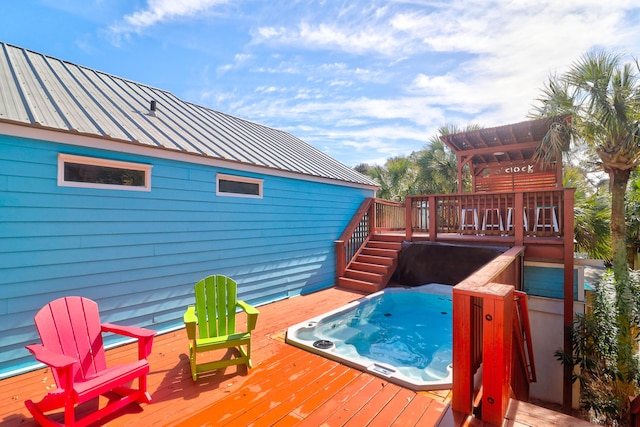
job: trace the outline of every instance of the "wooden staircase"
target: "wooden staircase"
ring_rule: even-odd
[[[398,254],[401,249],[402,236],[398,236],[377,234],[371,234],[369,238],[355,256],[352,261],[348,264],[343,276],[338,278],[338,285],[347,289],[370,293],[376,292],[382,289],[387,285],[397,266]]]

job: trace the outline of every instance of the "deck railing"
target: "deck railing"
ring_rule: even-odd
[[[429,236],[434,242],[446,234],[511,237],[519,246],[525,237],[564,237],[567,198],[564,193],[573,189],[554,190],[484,193],[469,193],[437,195],[407,196],[406,201],[402,203],[378,199],[366,199],[367,209],[360,208],[357,214],[368,224],[350,223],[339,241],[350,241],[350,233],[367,229],[372,232],[404,231],[406,239],[410,241],[414,234],[421,233]]]
[[[408,196],[404,203],[371,198],[364,201],[341,236],[336,242],[337,277],[341,276],[349,263],[368,239],[371,233],[382,232],[404,232],[404,238],[411,242],[418,233],[432,241],[445,240],[453,236],[474,236],[483,237],[488,240],[498,238],[505,243],[523,246],[525,237],[564,237],[564,229],[567,224],[565,216],[573,212],[572,197],[564,196],[568,190],[556,190],[485,193],[470,193],[439,195]]]
[[[405,221],[406,233],[409,238],[414,233],[428,233],[435,241],[438,234],[451,233],[466,235],[493,236],[515,236],[515,239],[532,236],[559,237],[563,235],[564,213],[564,190],[546,190],[544,191],[527,191],[506,193],[502,192],[490,193],[471,193],[440,195],[408,196],[406,202],[409,221]]]
[[[381,199],[375,199],[375,231],[403,231],[405,228],[406,213],[405,215],[405,203],[393,202]]]

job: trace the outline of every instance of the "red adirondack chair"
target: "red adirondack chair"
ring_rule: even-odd
[[[85,426],[94,422],[133,402],[149,403],[151,398],[146,389],[149,365],[146,359],[151,352],[152,342],[155,331],[134,327],[122,326],[106,323],[101,324],[97,303],[89,299],[75,296],[57,299],[42,308],[34,318],[43,345],[35,344],[26,346],[36,359],[50,367],[57,387],[36,404],[29,399],[24,403],[37,422],[44,426],[62,425],[46,413],[64,408],[64,426]],[[138,361],[107,367],[102,332],[110,332],[138,339]],[[75,406],[91,400],[101,395],[108,395],[109,404],[77,420]],[[129,383],[138,378],[138,389],[132,388]]]

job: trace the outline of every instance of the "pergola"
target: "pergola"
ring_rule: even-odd
[[[535,160],[535,152],[552,125],[557,122],[570,120],[570,115],[557,118],[533,120],[496,127],[476,130],[442,136],[441,140],[458,156],[458,192],[463,193],[463,171],[466,165],[471,172],[472,192],[492,192],[533,190],[555,188],[562,189],[562,159],[559,155],[555,160],[547,164]]]

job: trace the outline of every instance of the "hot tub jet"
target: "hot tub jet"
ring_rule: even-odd
[[[332,341],[326,340],[318,340],[314,342],[313,341],[313,346],[319,349],[327,349],[331,348],[334,344]]]

